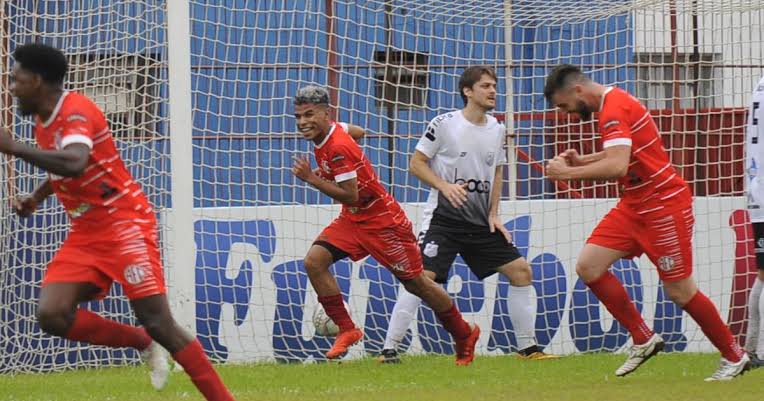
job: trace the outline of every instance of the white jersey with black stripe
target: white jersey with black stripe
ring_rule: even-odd
[[[422,153],[430,159],[429,166],[436,175],[447,182],[466,184],[467,200],[460,208],[455,208],[435,188],[431,189],[424,212],[422,230],[427,230],[430,224],[434,224],[457,228],[476,229],[487,228],[491,192],[497,166],[506,163],[506,156],[504,147],[505,135],[505,127],[489,114],[485,125],[475,125],[464,117],[462,110],[458,110],[436,116],[429,124],[426,131],[416,146],[416,150]]]

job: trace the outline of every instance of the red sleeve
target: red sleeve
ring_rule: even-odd
[[[599,117],[599,125],[604,149],[612,146],[623,145],[632,146],[632,135],[629,122],[629,114],[627,109],[622,105],[612,105],[608,107],[604,107]],[[612,99],[618,103],[619,99]]]
[[[360,149],[356,146],[354,150],[351,146],[345,144],[341,144],[330,149],[328,161],[329,167],[331,174],[336,182],[343,182],[357,177],[356,168],[360,159],[358,153],[360,153]]]
[[[74,110],[63,116],[64,120],[63,129],[61,136],[61,149],[73,143],[82,143],[93,149],[93,140],[95,133],[93,127],[93,121],[85,107],[80,110]]]

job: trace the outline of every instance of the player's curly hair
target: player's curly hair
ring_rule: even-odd
[[[464,88],[472,88],[484,75],[488,75],[496,81],[497,79],[495,70],[489,66],[480,65],[478,66],[472,66],[465,69],[461,75],[459,81],[459,93],[465,105],[467,105],[468,99],[464,92]]]
[[[544,95],[547,100],[551,102],[551,97],[558,91],[565,88],[573,82],[579,82],[586,79],[586,78],[579,67],[569,64],[561,64],[552,69],[546,79],[544,90]]]
[[[299,88],[293,100],[294,105],[316,104],[317,105],[329,105],[330,99],[329,92],[323,87],[312,85]]]
[[[20,64],[23,69],[39,74],[44,82],[55,85],[62,85],[68,69],[68,63],[66,58],[62,51],[51,46],[40,43],[28,43],[16,48],[13,53],[13,59]]]

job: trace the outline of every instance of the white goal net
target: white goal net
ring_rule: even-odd
[[[764,71],[764,7],[759,1],[580,0],[286,0],[89,1],[45,2],[3,1],[2,82],[6,90],[11,51],[19,44],[38,39],[63,48],[74,66],[68,87],[92,95],[109,113],[124,156],[160,212],[170,295],[182,321],[196,332],[208,353],[219,361],[305,361],[322,359],[333,339],[315,335],[310,317],[317,303],[301,261],[318,232],[340,211],[337,204],[291,176],[292,156],[312,153],[312,146],[296,134],[291,98],[300,86],[316,83],[330,88],[336,120],[361,126],[368,132],[361,145],[383,182],[418,226],[428,189],[408,173],[408,160],[427,123],[436,115],[463,107],[457,88],[459,75],[466,66],[481,64],[495,66],[499,79],[496,115],[506,123],[509,146],[501,213],[521,252],[532,263],[537,304],[536,335],[555,354],[622,350],[629,337],[575,276],[575,258],[587,235],[619,195],[615,183],[596,182],[555,184],[543,178],[542,161],[571,146],[585,153],[597,151],[596,126],[558,115],[543,98],[543,81],[550,68],[559,63],[579,64],[595,81],[628,89],[652,110],[674,163],[696,194],[695,277],[739,337],[744,333],[746,292],[755,271],[743,199],[745,114],[752,89]],[[0,232],[0,373],[132,362],[135,354],[74,344],[41,334],[34,321],[36,295],[44,268],[66,231],[66,222],[56,201],[49,201],[34,220],[18,220],[7,207],[11,195],[30,190],[41,173],[6,157],[2,174],[2,228]],[[364,338],[352,356],[379,353],[399,286],[392,275],[370,258],[356,263],[341,261],[332,267]],[[483,327],[478,353],[515,352],[515,339],[507,311],[508,281],[496,275],[479,282],[458,257],[446,287],[467,317]],[[671,351],[713,351],[697,326],[664,296],[654,268],[646,258],[621,261],[613,267],[651,326],[665,338]],[[451,341],[429,308],[422,306],[403,347],[410,352],[451,353]],[[5,90],[1,122],[29,141],[31,123],[17,115]],[[132,322],[128,304],[117,295],[93,306],[108,316]]]

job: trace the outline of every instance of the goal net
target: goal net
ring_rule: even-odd
[[[297,134],[290,100],[300,86],[317,83],[330,89],[336,120],[361,126],[367,131],[361,146],[383,182],[418,227],[429,188],[408,173],[408,160],[427,123],[437,115],[463,107],[457,80],[465,67],[482,63],[495,67],[498,75],[497,117],[507,125],[508,158],[500,212],[520,251],[532,265],[537,314],[536,333],[539,344],[558,354],[621,350],[628,345],[628,335],[575,276],[575,259],[586,237],[619,196],[616,184],[604,182],[553,183],[543,177],[542,162],[570,146],[584,153],[597,151],[596,126],[560,115],[543,98],[544,77],[556,63],[578,64],[592,79],[630,91],[651,109],[673,162],[695,192],[695,277],[739,337],[744,333],[747,290],[756,271],[743,199],[745,116],[750,94],[764,70],[764,6],[754,1],[670,0],[427,0],[294,0],[286,1],[194,0],[171,2],[106,0],[45,2],[25,1],[4,2],[2,83],[7,88],[9,53],[20,43],[40,39],[65,49],[73,65],[69,88],[91,94],[110,114],[123,155],[159,210],[170,296],[183,322],[196,332],[209,355],[220,361],[320,361],[333,339],[316,335],[310,318],[318,303],[301,261],[317,234],[338,214],[340,206],[291,175],[292,156],[312,154],[312,146]],[[133,362],[136,354],[76,344],[42,335],[34,320],[35,302],[45,265],[65,235],[67,224],[59,205],[51,199],[32,220],[17,219],[6,205],[13,194],[29,191],[42,174],[21,162],[5,158],[2,176],[2,253],[0,320],[0,373]],[[366,333],[361,344],[352,349],[351,357],[380,352],[399,285],[374,259],[338,262],[332,267],[355,321]],[[484,354],[514,353],[516,345],[507,305],[508,280],[496,275],[479,282],[458,257],[446,287],[467,319],[484,328],[477,352]],[[649,324],[666,339],[670,351],[714,351],[695,323],[664,296],[655,267],[645,258],[619,261],[613,268]],[[428,307],[422,305],[402,346],[407,352],[452,353],[451,340]],[[91,305],[110,318],[134,321],[128,305],[116,289],[112,298]],[[6,93],[2,121],[21,138],[31,139],[30,122],[17,115]],[[180,104],[191,108],[187,116],[169,112]],[[172,57],[190,64],[171,64]]]

